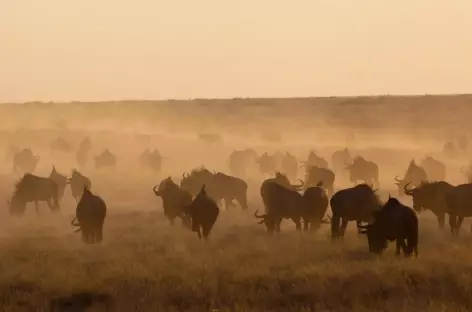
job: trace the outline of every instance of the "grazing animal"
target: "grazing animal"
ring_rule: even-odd
[[[229,176],[220,172],[216,173],[211,172],[205,168],[201,168],[192,171],[189,175],[183,175],[180,187],[188,191],[192,196],[196,196],[203,185],[205,185],[209,196],[217,202],[224,201],[226,209],[233,205],[232,201],[235,200],[240,204],[242,210],[248,210],[247,195],[247,191],[248,187],[246,182],[240,178]]]
[[[189,206],[192,202],[192,195],[188,192],[180,187],[172,181],[170,176],[163,180],[157,185],[152,189],[155,195],[162,198],[163,203],[164,215],[169,221],[173,227],[175,218],[180,218],[182,222],[182,226],[190,228],[190,220],[185,213],[185,207]]]
[[[184,212],[191,220],[191,227],[193,232],[197,232],[199,239],[207,240],[210,233],[219,215],[219,210],[218,206],[214,200],[209,196],[207,194],[205,190],[205,185],[203,185],[200,191],[194,199],[191,204],[185,207]]]
[[[98,169],[104,167],[115,167],[117,160],[116,156],[111,153],[107,147],[99,156],[94,157],[95,163],[95,167]]]
[[[359,233],[367,235],[369,251],[378,254],[382,253],[387,247],[387,241],[396,241],[396,255],[400,255],[400,250],[402,250],[405,257],[410,257],[413,253],[418,258],[418,219],[414,210],[409,207],[402,204],[395,198],[389,198],[380,210],[373,211],[373,216],[374,220],[372,224],[359,226]]]
[[[454,236],[458,236],[460,228],[465,217],[472,217],[472,183],[468,183],[466,184],[461,184],[456,186],[449,191],[446,196],[446,200],[448,208],[449,219],[449,223],[451,230],[451,234]]]
[[[30,147],[29,149],[24,149],[20,151],[13,156],[13,172],[17,172],[18,168],[22,169],[25,173],[31,173],[35,170],[38,163],[40,159],[39,156],[34,156]]]
[[[346,172],[346,166],[348,166],[352,164],[352,158],[350,153],[348,149],[346,147],[345,149],[336,151],[332,153],[331,160],[332,166],[335,172],[339,173],[343,173]]]
[[[346,169],[349,170],[350,177],[350,181],[356,185],[359,181],[370,184],[374,185],[379,188],[379,169],[377,164],[371,161],[366,160],[361,156],[356,156],[353,160],[352,164],[347,166]]]
[[[273,180],[264,182],[261,188],[261,194],[266,210],[265,214],[259,215],[257,209],[254,215],[256,218],[261,219],[257,224],[264,224],[268,233],[280,232],[280,226],[282,219],[291,219],[295,224],[297,230],[301,231],[301,222],[303,219],[304,225],[304,231],[310,228],[315,232],[321,223],[325,223],[322,219],[326,211],[328,204],[328,200],[326,195],[320,187],[312,187],[307,189],[303,195],[293,189],[287,188]]]
[[[47,202],[51,212],[58,212],[60,208],[59,201],[59,194],[58,185],[50,178],[40,177],[27,173],[19,181],[16,185],[10,203],[9,201],[10,214],[18,216],[22,216],[26,209],[26,204],[30,202],[35,202],[36,213],[39,215],[39,202],[43,201]]]
[[[256,163],[257,157],[257,153],[252,149],[247,149],[243,150],[233,150],[229,157],[229,166],[232,176],[242,177],[246,176],[246,172],[249,166]]]
[[[273,175],[277,170],[277,161],[275,156],[274,155],[270,155],[269,156],[267,152],[264,152],[256,161],[259,165],[260,174],[265,176],[268,175]]]
[[[268,208],[265,204],[266,200],[265,199],[267,195],[268,197],[268,192],[269,188],[267,188],[267,184],[274,182],[288,189],[294,190],[296,191],[300,191],[303,189],[304,185],[303,181],[300,180],[301,184],[297,185],[292,185],[286,175],[283,174],[277,171],[274,178],[267,179],[262,182],[260,189],[260,193],[261,197],[263,200],[266,213]]]
[[[79,201],[83,194],[83,189],[86,188],[90,190],[91,190],[91,180],[87,177],[83,175],[75,169],[73,169],[72,172],[71,178],[66,181],[70,186],[72,195],[76,201],[77,202]]]
[[[75,232],[81,231],[82,235],[82,240],[88,244],[98,243],[102,241],[103,237],[103,227],[107,209],[106,205],[103,199],[96,195],[92,194],[88,188],[84,187],[82,196],[76,208],[76,216],[71,223],[74,226],[79,227]]]
[[[328,168],[328,162],[323,158],[319,156],[312,150],[311,150],[308,156],[308,157],[307,161],[301,161],[302,165],[305,169],[308,169],[310,167],[314,167],[314,166],[322,168]]]
[[[356,221],[358,227],[361,222],[368,222],[372,220],[372,212],[379,209],[381,205],[380,201],[374,190],[368,184],[359,184],[357,186],[341,190],[335,193],[330,200],[330,204],[332,212],[331,231],[331,236],[333,240],[343,237],[349,221]]]
[[[331,196],[334,191],[335,173],[329,169],[314,166],[309,168],[307,175],[305,179],[305,186],[307,187],[316,185],[320,182],[323,187],[327,190],[328,196]]]
[[[446,180],[446,168],[445,164],[429,156],[428,156],[422,161],[421,165],[424,169],[426,173],[426,175],[430,181],[442,181]]]
[[[139,161],[140,159],[140,165],[143,167],[147,167],[151,168],[154,172],[158,173],[161,171],[162,167],[162,158],[163,158],[160,153],[157,149],[152,150],[146,149],[141,155]]]
[[[65,189],[67,185],[67,182],[68,180],[66,176],[61,174],[56,171],[55,166],[53,166],[52,170],[49,177],[51,179],[57,184],[58,188],[58,198],[59,202],[61,202],[64,196]]]
[[[438,227],[443,230],[445,222],[445,216],[448,211],[446,196],[454,187],[454,186],[444,181],[437,181],[435,182],[424,182],[415,188],[411,189],[408,189],[408,184],[404,186],[404,193],[409,196],[412,196],[413,205],[413,209],[418,213],[424,210],[430,210],[438,218]]]
[[[416,164],[414,160],[411,160],[411,161],[405,174],[403,179],[399,179],[398,177],[395,177],[395,184],[397,185],[399,192],[399,196],[402,196],[404,193],[404,186],[409,183],[411,183],[411,185],[415,187],[428,180],[427,178],[426,171],[421,167],[417,165]]]

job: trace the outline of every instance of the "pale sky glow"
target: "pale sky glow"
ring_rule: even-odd
[[[221,97],[275,97],[386,94],[467,93],[472,91],[472,0],[384,0],[234,0],[167,0],[0,0],[0,101],[41,101],[149,99]]]

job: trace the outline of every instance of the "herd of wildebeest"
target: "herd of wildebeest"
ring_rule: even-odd
[[[291,219],[299,230],[316,232],[323,224],[330,224],[332,241],[343,239],[348,222],[356,221],[358,233],[366,235],[369,252],[380,254],[386,249],[389,241],[396,241],[396,255],[402,251],[405,256],[418,255],[418,233],[419,225],[417,212],[429,210],[437,216],[439,228],[445,228],[445,215],[449,215],[449,225],[453,236],[457,236],[464,218],[472,216],[472,182],[453,186],[446,181],[446,165],[428,155],[419,165],[412,159],[402,178],[394,177],[399,192],[393,198],[390,194],[387,202],[382,202],[377,193],[379,187],[379,168],[377,164],[358,155],[354,157],[347,148],[333,152],[330,163],[311,150],[306,161],[300,161],[288,152],[258,155],[253,149],[235,150],[229,156],[230,175],[220,172],[211,171],[202,166],[182,175],[180,185],[174,182],[170,176],[151,188],[154,194],[162,199],[164,215],[173,226],[176,219],[180,219],[183,228],[197,233],[199,238],[207,239],[218,218],[222,204],[227,209],[239,205],[244,212],[249,209],[247,197],[248,185],[243,179],[250,164],[258,166],[261,174],[268,178],[261,182],[260,192],[265,212],[254,211],[257,223],[263,225],[269,234],[279,233],[282,219]],[[59,211],[65,188],[70,185],[71,192],[77,203],[76,216],[71,223],[82,236],[84,243],[100,243],[103,236],[102,232],[107,210],[104,200],[92,192],[92,181],[74,168],[70,178],[58,172],[54,166],[49,177],[41,177],[33,174],[40,159],[30,148],[21,149],[11,146],[7,156],[12,160],[14,172],[20,171],[23,175],[16,184],[9,203],[10,215],[23,216],[27,203],[35,202],[37,212],[39,202],[47,202],[51,212]],[[158,150],[146,149],[139,158],[140,164],[157,172],[161,171],[163,157]],[[117,156],[106,148],[100,155],[93,158],[96,169],[117,166]],[[81,143],[76,154],[77,164],[82,168],[90,158],[91,142],[87,136]],[[353,186],[334,192],[336,174],[348,177]],[[51,149],[71,152],[71,146],[63,139],[59,138],[51,143]],[[444,147],[444,154],[450,154],[460,147],[448,142]],[[401,203],[398,198],[411,195],[413,204],[412,208]],[[297,184],[291,184],[297,180],[300,162],[305,171],[305,177]]]

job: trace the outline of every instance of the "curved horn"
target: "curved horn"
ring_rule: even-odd
[[[412,189],[407,189],[408,185],[412,184],[410,183],[412,182],[408,182],[404,187],[404,192],[406,195],[410,195],[411,196],[413,194],[414,188]]]
[[[158,190],[157,192],[156,189],[159,185],[159,184],[155,186],[154,185],[153,191],[157,197],[158,196],[159,196]]]
[[[254,217],[257,218],[264,218],[268,215],[265,214],[261,215],[258,215],[258,209],[257,209],[254,214]]]
[[[71,225],[74,226],[80,226],[80,223],[78,222],[76,217],[71,221]]]
[[[300,179],[297,179],[302,183],[298,185],[292,185],[292,187],[298,190],[303,188],[305,183]]]
[[[327,216],[327,219],[322,219],[321,223],[324,224],[331,224],[332,222],[332,218],[331,216]]]
[[[396,182],[399,182],[400,183],[404,181],[399,178],[397,177],[399,176],[395,176],[395,178],[394,178]]]

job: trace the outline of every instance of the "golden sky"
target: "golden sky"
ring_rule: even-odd
[[[221,97],[271,97],[394,94],[463,93],[472,92],[472,0],[197,0],[79,0],[0,0],[0,101],[41,101],[149,99]]]

